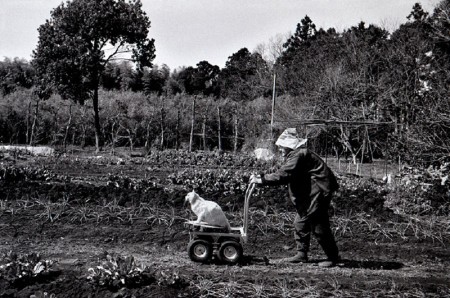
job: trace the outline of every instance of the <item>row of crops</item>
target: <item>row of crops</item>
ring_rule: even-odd
[[[185,192],[195,189],[196,191],[222,203],[231,203],[243,195],[248,184],[248,178],[253,172],[270,171],[275,168],[275,163],[259,161],[250,156],[242,155],[220,154],[216,152],[194,152],[168,150],[153,152],[145,157],[123,159],[126,165],[116,165],[122,157],[108,156],[91,157],[87,158],[58,157],[58,162],[50,161],[46,158],[32,166],[22,166],[12,163],[0,163],[0,183],[5,184],[41,182],[43,188],[53,184],[52,189],[64,186],[65,191],[71,193],[73,185],[85,181],[85,185],[79,185],[75,195],[79,198],[84,196],[78,190],[88,184],[90,189],[86,191],[91,197],[96,194],[109,198],[107,194],[118,195],[126,201],[128,196],[138,203],[149,199],[157,193],[161,195],[160,200],[165,200],[169,203],[181,203]],[[356,177],[339,176],[341,187],[335,198],[336,205],[343,211],[354,210],[378,213],[387,208],[399,214],[432,215],[448,215],[450,211],[450,183],[448,179],[450,168],[450,163],[446,159],[441,163],[424,169],[406,168],[390,184],[375,180]],[[82,168],[92,163],[103,171],[90,180],[86,177],[69,175],[51,168],[51,164],[59,164],[63,168]],[[286,197],[286,191],[281,192],[277,189],[262,188],[254,194],[264,201],[278,195],[278,203]],[[137,176],[132,175],[139,167],[145,169],[146,175]],[[165,169],[162,175],[151,175],[160,168]],[[189,166],[175,166],[182,162]],[[15,195],[9,194],[11,200]],[[108,167],[111,163],[115,166]],[[94,185],[89,185],[94,180]]]
[[[86,283],[94,287],[102,287],[116,292],[119,288],[133,288],[146,286],[152,284],[156,284],[162,287],[166,287],[178,289],[187,287],[189,284],[185,277],[180,277],[177,271],[160,268],[159,266],[145,266],[137,262],[133,256],[126,256],[105,252],[99,257],[97,262],[93,262],[80,279],[84,279]],[[25,286],[38,282],[44,282],[53,280],[59,273],[57,261],[49,259],[45,259],[38,253],[19,254],[11,251],[4,253],[0,253],[0,280],[7,283],[11,287],[21,288]]]
[[[228,152],[214,151],[198,151],[190,152],[186,150],[165,150],[163,151],[155,150],[150,152],[144,153],[139,151],[131,152],[106,152],[96,155],[90,155],[86,156],[81,153],[74,152],[63,153],[50,157],[41,160],[37,159],[36,162],[44,165],[49,163],[80,164],[115,165],[132,164],[153,166],[176,167],[187,167],[191,166],[207,168],[233,168],[256,169],[266,169],[270,168],[276,163],[276,159],[271,161],[265,161],[256,158],[254,154],[248,154],[244,153],[234,154]]]

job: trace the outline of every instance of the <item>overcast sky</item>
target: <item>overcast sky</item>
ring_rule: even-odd
[[[258,44],[267,42],[277,34],[293,33],[301,19],[308,15],[317,26],[326,29],[333,27],[340,31],[355,25],[362,21],[368,24],[377,24],[391,30],[404,23],[414,4],[419,1],[423,8],[431,14],[439,0],[270,0],[142,0],[143,7],[151,20],[150,37],[155,39],[156,53],[155,63],[160,65],[165,63],[172,69],[182,66],[194,66],[199,62],[205,60],[214,65],[223,67],[229,56],[246,46],[252,52]],[[49,18],[51,10],[64,1],[60,0],[0,0],[0,59],[17,57],[31,60],[32,50],[36,48],[38,37],[37,28]]]

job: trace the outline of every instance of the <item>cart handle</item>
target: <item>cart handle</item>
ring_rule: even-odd
[[[250,183],[246,190],[245,194],[244,211],[244,219],[243,228],[245,237],[247,235],[248,225],[248,214],[249,204],[250,198],[254,189],[256,185],[255,183]]]

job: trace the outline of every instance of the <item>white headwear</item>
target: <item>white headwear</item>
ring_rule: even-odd
[[[275,145],[292,149],[296,149],[306,144],[307,140],[308,139],[299,138],[297,134],[296,128],[287,128],[279,137],[276,142]]]

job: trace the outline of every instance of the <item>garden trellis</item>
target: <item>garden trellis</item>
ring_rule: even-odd
[[[396,125],[394,122],[383,122],[358,120],[354,121],[319,119],[293,119],[289,120],[277,120],[276,123],[280,123],[284,126],[300,127],[304,130],[305,136],[309,136],[309,128],[320,127],[325,133],[325,151],[324,149],[325,160],[328,161],[328,156],[329,152],[328,147],[329,128],[340,128],[342,132],[343,127],[363,127],[364,131],[364,137],[361,146],[356,150],[352,148],[349,141],[342,142],[344,146],[346,146],[345,150],[351,149],[352,153],[352,161],[347,164],[347,170],[350,171],[351,167],[350,163],[352,163],[355,167],[355,174],[362,175],[362,165],[364,162],[365,153],[370,153],[370,160],[373,160],[373,154],[370,143],[370,135],[368,127],[370,126],[376,128],[389,126],[392,127]],[[385,176],[387,173],[387,161],[385,156],[383,156],[383,160],[385,171]],[[336,152],[338,163],[338,168],[340,169],[341,161],[339,152]],[[360,154],[360,159],[355,158]],[[387,140],[386,138],[385,144],[387,144]],[[386,151],[384,147],[384,151]]]

